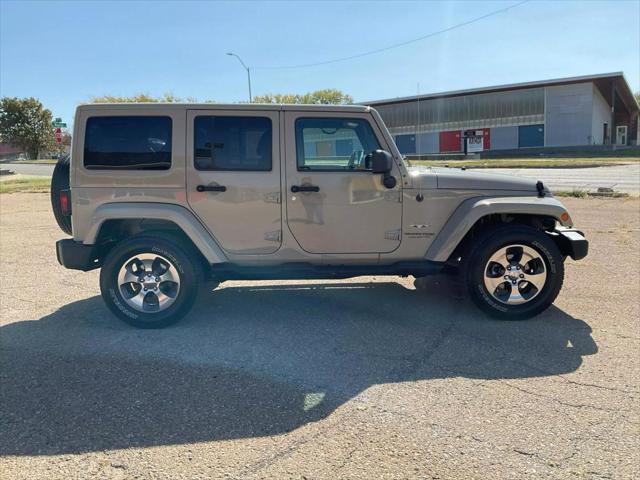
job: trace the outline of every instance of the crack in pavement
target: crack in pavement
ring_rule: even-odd
[[[541,398],[545,398],[549,400],[554,401],[559,404],[564,406],[576,408],[588,408],[600,411],[613,412],[619,411],[619,409],[614,409],[602,407],[586,404],[577,404],[563,401],[556,398],[552,396],[535,393],[525,389],[517,386],[509,382],[503,380],[502,383],[512,388],[527,394]]]

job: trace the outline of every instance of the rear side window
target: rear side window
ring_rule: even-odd
[[[172,133],[172,121],[170,117],[162,116],[103,116],[88,118],[86,125],[84,148],[84,166],[88,169],[127,170],[167,170],[171,167]]]
[[[271,119],[264,117],[221,116],[199,116],[194,119],[195,143],[194,161],[196,170],[235,171],[270,171],[272,167],[272,126]]]

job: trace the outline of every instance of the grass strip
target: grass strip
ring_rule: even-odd
[[[0,194],[24,192],[31,193],[38,193],[49,192],[50,190],[51,179],[46,177],[20,177],[16,178],[4,179],[0,181]]]

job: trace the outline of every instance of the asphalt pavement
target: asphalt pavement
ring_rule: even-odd
[[[591,254],[581,262],[567,261],[565,285],[554,306],[532,321],[496,322],[482,315],[447,277],[433,277],[425,281],[396,277],[361,277],[347,281],[225,282],[213,291],[204,291],[191,314],[175,327],[157,331],[138,331],[112,317],[99,296],[97,271],[86,273],[62,269],[56,262],[54,241],[65,236],[54,223],[47,194],[2,194],[0,204],[0,477],[15,479],[145,478],[308,479],[541,479],[635,479],[640,477],[640,270],[640,199],[565,199],[571,214],[591,242]]]
[[[499,168],[481,170],[492,173],[501,173],[531,178],[540,180],[551,189],[557,191],[570,191],[577,190],[593,192],[602,187],[612,189],[617,192],[636,194],[640,193],[640,162],[626,165],[609,166],[585,168],[535,168],[505,169]]]
[[[503,169],[499,168],[493,169],[479,169],[475,170],[490,173],[501,173],[532,178],[542,180],[550,189],[558,191],[570,191],[575,190],[594,191],[601,187],[612,188],[618,192],[634,194],[640,193],[640,163],[625,165],[573,169],[567,168],[541,168]],[[17,164],[1,164],[0,168],[7,168],[21,174],[40,176],[51,176],[55,165]]]
[[[4,163],[0,163],[0,169],[6,169],[14,172],[18,174],[33,176],[41,176],[50,177],[52,176],[55,165],[51,164],[26,164]]]

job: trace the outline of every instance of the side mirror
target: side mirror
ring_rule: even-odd
[[[371,163],[372,173],[377,174],[383,174],[383,185],[389,189],[396,187],[396,179],[390,173],[393,167],[393,160],[391,154],[384,150],[375,150],[372,154]]]
[[[390,153],[384,150],[375,150],[372,154],[371,166],[373,174],[385,174],[389,173],[392,169],[393,163],[392,157]]]

